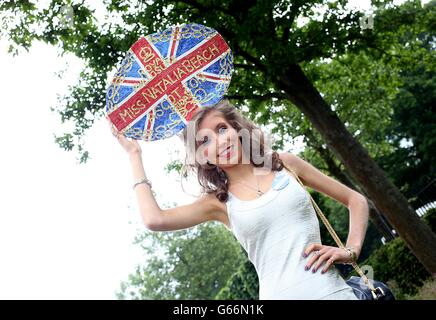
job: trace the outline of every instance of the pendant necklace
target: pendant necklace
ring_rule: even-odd
[[[257,176],[256,175],[257,189],[246,183],[242,181],[238,181],[255,190],[256,190],[256,193],[259,198],[261,196],[265,193],[261,191],[259,187]]]

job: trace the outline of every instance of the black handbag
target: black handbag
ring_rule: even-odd
[[[395,297],[389,287],[385,283],[376,280],[372,280],[372,286],[376,289],[373,291],[368,285],[364,284],[362,286],[362,277],[352,276],[345,282],[350,286],[351,286],[355,294],[359,300],[396,300]]]
[[[356,262],[350,263],[361,277],[351,276],[346,282],[353,290],[356,297],[360,300],[396,300],[394,295],[389,287],[383,282],[375,280],[370,281],[357,264]],[[303,184],[294,170],[283,163],[284,167],[293,174],[293,175],[300,184],[307,192],[316,211],[331,235],[339,247],[345,249],[345,247],[339,238],[327,219]]]

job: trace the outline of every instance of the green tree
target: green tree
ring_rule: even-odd
[[[380,162],[396,183],[410,199],[415,208],[423,205],[416,196],[418,192],[433,182],[436,176],[436,155],[434,151],[436,147],[436,69],[428,69],[422,62],[414,65],[414,70],[402,72],[404,85],[393,103],[394,108],[393,121],[385,130],[388,138],[396,149],[395,153],[387,154],[380,158]],[[436,201],[436,195],[433,187],[427,194],[427,201]],[[398,163],[404,163],[403,167],[394,165]]]
[[[173,232],[153,232],[145,231],[137,236],[135,243],[143,248],[147,258],[143,265],[138,266],[133,274],[129,275],[127,281],[123,282],[117,295],[119,299],[186,299],[190,300],[201,299],[213,299],[225,285],[230,277],[235,273],[244,260],[240,245],[229,231],[222,225],[217,226],[215,222],[209,222],[192,228]]]
[[[74,147],[71,137],[80,138],[93,121],[87,115],[101,115],[103,111],[106,75],[132,43],[142,34],[149,34],[175,23],[194,22],[205,24],[219,31],[234,50],[236,71],[229,95],[235,99],[243,99],[249,107],[250,113],[264,113],[280,104],[280,100],[289,101],[302,112],[321,136],[329,148],[344,165],[350,174],[394,227],[430,274],[436,274],[436,235],[419,219],[405,198],[371,157],[359,141],[350,132],[301,67],[306,63],[319,58],[333,58],[344,53],[372,49],[384,54],[399,49],[406,44],[414,53],[402,57],[406,65],[421,55],[420,39],[409,35],[429,30],[434,23],[433,2],[423,8],[419,1],[410,1],[395,7],[391,1],[382,2],[374,1],[376,8],[375,24],[378,32],[362,29],[358,23],[362,13],[345,10],[346,0],[331,2],[317,0],[307,1],[256,1],[252,0],[216,1],[185,0],[181,1],[170,1],[156,0],[150,4],[140,1],[130,2],[121,0],[105,1],[108,17],[99,25],[96,21],[91,10],[83,4],[71,3],[74,13],[73,30],[68,30],[63,23],[57,23],[59,11],[65,3],[58,0],[52,0],[48,8],[40,10],[29,0],[2,2],[0,9],[16,18],[7,22],[3,29],[13,44],[28,48],[34,39],[60,46],[64,52],[72,52],[85,60],[86,67],[82,74],[82,82],[72,89],[70,96],[64,100],[64,106],[58,110],[63,120],[73,120],[77,123],[75,132],[56,139],[68,151]],[[306,24],[298,25],[298,17],[307,19]],[[398,41],[398,33],[408,42]]]
[[[370,155],[376,159],[380,156],[392,153],[394,150],[386,136],[382,134],[382,129],[390,125],[392,121],[392,103],[398,93],[401,83],[399,74],[400,70],[398,66],[375,59],[361,51],[356,53],[348,53],[327,61],[323,59],[318,59],[306,64],[303,68],[323,95],[324,99],[330,103],[343,121],[352,135],[357,138],[368,151]],[[286,115],[276,114],[268,115],[269,119],[258,119],[258,121],[269,121],[273,127],[272,131],[282,137],[301,137],[306,146],[300,156],[351,188],[365,194],[365,190],[361,188],[341,162],[328,148],[322,138],[313,128],[307,118],[303,117],[300,111],[288,104]],[[370,207],[370,218],[381,234],[387,239],[392,239],[391,229],[385,219],[368,196]],[[282,149],[287,139],[278,139],[277,148]]]
[[[218,293],[215,298],[222,300],[259,300],[259,283],[257,274],[253,264],[249,260],[247,255],[245,251],[243,251],[245,259],[238,269],[228,280],[225,287],[222,288]]]

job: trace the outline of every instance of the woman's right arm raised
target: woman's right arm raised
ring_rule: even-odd
[[[211,194],[203,196],[199,198],[190,204],[178,206],[168,209],[161,209],[158,205],[154,197],[150,188],[147,184],[140,184],[135,187],[135,191],[139,209],[144,223],[147,229],[154,231],[170,231],[188,228],[207,221],[214,220],[218,220],[219,209],[215,205]],[[138,181],[146,176],[143,167],[142,158],[140,154],[130,154],[129,156],[135,181]]]
[[[220,209],[212,194],[208,194],[201,197],[192,203],[187,205],[183,205],[168,209],[161,209],[158,205],[148,184],[140,184],[135,187],[135,191],[139,209],[143,222],[147,229],[154,231],[168,231],[185,229],[210,220],[220,220]],[[142,152],[139,143],[135,140],[130,141],[116,130],[116,128],[108,121],[113,134],[128,154],[132,169],[134,181],[138,181],[146,177],[142,160]]]

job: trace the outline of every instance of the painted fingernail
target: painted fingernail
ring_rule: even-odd
[[[316,269],[312,269],[312,273],[315,273],[316,271]]]
[[[305,257],[306,259],[307,255],[304,251],[303,253],[303,257]]]
[[[326,272],[324,270],[320,273],[324,274]]]
[[[309,267],[307,266],[305,266],[305,270],[308,271],[309,269]]]

